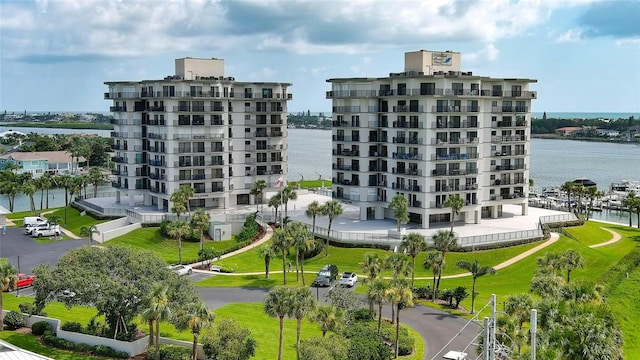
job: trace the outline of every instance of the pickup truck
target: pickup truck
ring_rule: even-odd
[[[32,237],[42,237],[59,236],[61,233],[60,228],[58,225],[54,225],[47,228],[41,229],[34,229],[32,232]]]

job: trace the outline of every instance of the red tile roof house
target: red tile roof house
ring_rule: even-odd
[[[86,162],[86,159],[82,157],[78,158],[72,158],[71,154],[65,151],[44,151],[40,152],[14,152],[0,156],[0,169],[4,169],[9,164],[14,164],[18,165],[17,173],[32,173],[34,178],[42,176],[46,171],[52,175],[69,174],[78,172],[80,168],[79,165]]]
[[[556,133],[562,136],[568,136],[573,135],[583,130],[583,128],[581,127],[563,127],[555,130]]]

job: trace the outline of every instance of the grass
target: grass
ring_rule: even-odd
[[[270,288],[276,286],[283,285],[284,276],[282,272],[278,273],[270,273],[270,278],[266,280],[264,273],[257,275],[219,275],[210,277],[195,284],[198,287],[234,287],[257,288]],[[287,275],[288,286],[295,286],[302,285],[302,280],[296,282],[296,276],[295,272],[289,272]],[[307,287],[312,283],[316,276],[316,272],[307,272],[305,269],[305,279]]]
[[[605,228],[609,225],[605,224],[596,222],[586,222],[583,226],[577,227],[570,227],[565,229],[568,233],[575,237],[579,239],[580,242],[588,246],[605,242],[611,240],[612,234],[601,228],[605,227]]]
[[[79,236],[81,227],[86,227],[88,228],[94,225],[109,221],[110,220],[100,220],[95,218],[89,214],[84,215],[80,215],[80,211],[75,208],[68,206],[66,210],[66,223],[65,220],[65,208],[59,208],[53,213],[60,216],[63,227],[75,234]],[[43,216],[47,217],[48,213]]]
[[[5,330],[0,332],[0,339],[1,339],[20,348],[58,360],[102,360],[105,358],[97,357],[93,357],[85,355],[57,349],[46,346],[41,343],[37,337],[29,334],[23,334]]]
[[[625,358],[632,359],[640,359],[640,332],[638,319],[640,319],[640,299],[638,295],[640,292],[640,268],[636,268],[609,296],[607,300],[611,309],[614,313],[624,335],[624,352]]]
[[[325,180],[322,179],[318,180],[314,180],[294,181],[290,181],[288,185],[296,187],[299,185],[301,189],[321,188],[324,184],[325,187],[330,189],[332,184],[331,180],[323,179]]]
[[[147,227],[134,230],[126,234],[115,238],[104,243],[105,246],[126,246],[140,250],[151,251],[168,263],[175,264],[179,262],[177,241],[162,235],[159,227]],[[194,242],[182,241],[182,256],[183,260],[197,259],[200,247],[199,242]],[[214,248],[219,251],[227,248],[236,243],[233,239],[232,240],[218,242],[208,241],[204,243],[205,248]]]
[[[23,220],[24,217],[33,216],[37,216],[38,213],[47,211],[58,210],[58,208],[51,208],[53,209],[49,209],[37,210],[33,212],[29,211],[14,212],[10,214],[7,214],[7,219],[16,220]],[[39,196],[38,194],[38,198],[39,200]],[[39,206],[39,201],[38,204]]]

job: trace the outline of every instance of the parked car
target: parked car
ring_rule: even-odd
[[[17,287],[20,288],[26,287],[33,286],[33,281],[35,280],[35,276],[33,275],[29,275],[21,273],[20,273],[16,276],[18,276]]]
[[[193,271],[191,267],[187,265],[175,265],[171,266],[166,267],[179,275],[190,275],[194,272]]]
[[[29,235],[31,235],[34,230],[41,230],[48,229],[50,226],[48,222],[44,222],[44,223],[33,224],[26,227],[25,228],[25,233]]]
[[[36,228],[32,231],[31,236],[34,237],[42,237],[59,236],[61,235],[61,231],[59,227],[60,226],[55,225],[42,229]]]
[[[43,223],[47,223],[47,219],[44,218],[39,216],[34,216],[36,217],[24,217],[23,222],[24,226],[26,227],[35,225]]]
[[[351,287],[355,286],[358,280],[358,277],[356,273],[350,272],[344,272],[341,277],[339,283],[342,286],[346,286]]]
[[[336,265],[325,265],[320,271],[314,280],[311,286],[318,287],[326,287],[330,286],[336,280],[338,276],[338,269]]]

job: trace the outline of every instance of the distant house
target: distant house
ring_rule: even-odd
[[[0,156],[0,169],[4,169],[10,164],[14,164],[18,166],[16,173],[31,173],[34,178],[40,177],[46,172],[52,175],[71,174],[72,171],[77,171],[79,165],[87,161],[84,157],[76,158],[72,158],[70,153],[63,151],[44,151],[42,152],[15,152]]]
[[[596,133],[600,136],[614,137],[618,137],[620,136],[620,132],[618,130],[604,129],[595,129]]]
[[[582,131],[584,129],[581,127],[563,127],[555,130],[555,132],[561,136],[569,136],[573,135]]]

